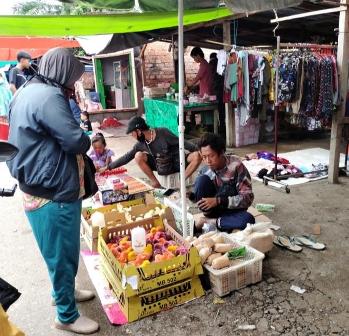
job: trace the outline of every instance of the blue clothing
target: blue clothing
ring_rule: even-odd
[[[75,286],[75,278],[77,273],[79,261],[80,239],[80,228],[81,200],[71,203],[66,203],[50,202],[38,209],[33,211],[26,211],[27,217],[31,225],[33,232],[42,255],[46,263],[53,288],[53,298],[55,299],[58,318],[61,323],[73,323],[79,316],[74,296]]]
[[[77,103],[76,103],[74,99],[70,98],[69,100],[69,104],[73,114],[74,118],[78,123],[80,126],[81,118],[81,110]]]
[[[248,223],[253,224],[255,223],[255,219],[250,213],[245,210],[233,209],[229,209],[222,206],[218,206],[210,211],[209,213],[205,213],[205,217],[217,218],[217,224],[218,228],[222,231],[230,232],[236,229],[241,230],[245,229]],[[208,175],[201,175],[196,178],[194,189],[195,201],[197,202],[203,198],[210,198],[219,196],[219,192],[217,188],[213,182]]]
[[[13,177],[17,179],[21,190],[28,194],[59,202],[73,202],[78,200],[80,189],[77,160],[76,155],[86,153],[90,146],[90,139],[79,126],[73,116],[68,102],[61,89],[38,81],[30,83],[19,90],[12,101],[10,109],[10,131],[9,142],[19,149],[18,155],[11,161],[6,162]]]
[[[12,98],[12,93],[9,88],[9,86],[7,82],[5,74],[2,72],[0,72],[1,77],[0,78],[0,117],[8,117],[10,103]]]

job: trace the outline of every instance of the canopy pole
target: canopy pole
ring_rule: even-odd
[[[349,14],[348,9],[345,11],[341,11],[339,17],[339,33],[338,37],[337,60],[338,72],[340,76],[339,78],[340,98],[340,105],[337,111],[333,114],[331,131],[330,152],[329,165],[328,178],[330,183],[338,183],[339,172],[340,150],[341,137],[342,137],[343,122],[346,108],[346,101],[348,85],[348,69],[349,47],[349,26]],[[349,5],[349,0],[342,0],[340,5]]]
[[[275,89],[274,106],[274,153],[275,158],[274,167],[274,179],[277,180],[277,170],[278,162],[277,164],[278,148],[278,144],[279,122],[279,104],[278,95],[279,79],[280,55],[280,36],[276,36],[277,41],[276,60],[275,85]]]
[[[179,137],[180,170],[180,189],[181,193],[182,223],[182,227],[183,237],[186,238],[187,236],[193,234],[188,230],[187,223],[187,213],[186,190],[185,162],[184,133],[185,129],[184,124],[184,108],[183,103],[184,81],[184,36],[183,29],[183,0],[178,0],[178,71],[179,93],[179,123],[178,127]]]
[[[235,122],[235,114],[231,103],[225,103],[225,115],[226,137],[226,146],[229,147],[234,147],[236,143]],[[231,42],[231,31],[230,26],[231,22],[229,21],[224,21],[223,24],[223,41],[224,49],[228,52],[230,51],[231,47],[230,48]],[[221,119],[220,122],[222,122]]]

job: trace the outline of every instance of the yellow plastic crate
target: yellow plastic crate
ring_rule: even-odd
[[[192,277],[203,273],[199,255],[196,248],[191,247],[188,254],[177,256],[169,260],[156,263],[153,262],[144,267],[137,267],[133,265],[126,265],[123,267],[107,247],[107,242],[112,235],[121,235],[130,234],[131,229],[138,226],[144,227],[147,231],[153,227],[162,227],[178,244],[183,245],[189,248],[187,242],[168,224],[163,222],[159,216],[154,218],[137,222],[132,224],[120,225],[116,227],[106,227],[100,230],[98,242],[98,250],[101,256],[102,264],[106,266],[111,274],[110,282],[123,290],[125,297],[130,297],[142,294]]]
[[[103,273],[110,285],[113,292],[117,299],[121,309],[125,315],[129,323],[162,311],[168,310],[174,307],[191,301],[204,295],[204,291],[200,281],[197,276],[174,284],[166,287],[131,297],[126,297],[124,290],[115,284],[113,280],[114,276],[104,264],[101,265]]]

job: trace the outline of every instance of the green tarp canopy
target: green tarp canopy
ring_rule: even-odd
[[[211,8],[216,8],[220,6],[226,6],[235,12],[243,12],[264,11],[266,10],[283,8],[298,5],[303,1],[295,0],[184,0],[184,10],[199,10]],[[160,12],[177,11],[178,5],[178,0],[59,0],[62,2],[89,5],[96,8],[111,9],[120,9],[132,11],[141,11]]]
[[[178,0],[77,0],[64,0],[64,2],[88,4],[96,8],[119,10],[124,10],[123,12],[111,14],[85,15],[77,16],[0,16],[0,36],[78,36],[87,35],[132,33],[137,32],[150,31],[158,29],[176,27],[178,23]],[[225,0],[226,7],[219,7],[221,1],[215,0],[184,0],[184,25],[191,25],[224,18],[236,13],[252,12],[298,5],[302,1],[296,0]]]
[[[71,36],[92,35],[118,33],[128,33],[157,30],[155,29],[174,27],[178,25],[178,12],[165,12],[160,14],[155,12],[145,12],[143,13],[103,14],[97,15],[71,16],[0,16],[0,31],[2,36]],[[232,15],[231,11],[226,8],[210,8],[212,9],[192,10],[186,10],[184,14],[184,25],[190,25],[223,18]]]

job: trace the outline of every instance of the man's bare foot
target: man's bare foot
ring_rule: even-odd
[[[196,228],[200,230],[202,229],[205,223],[212,224],[216,225],[217,223],[217,219],[215,218],[209,218],[204,216],[202,217],[197,221],[195,223]]]

